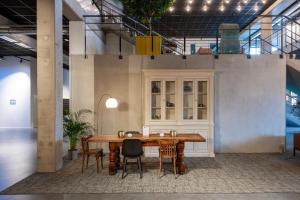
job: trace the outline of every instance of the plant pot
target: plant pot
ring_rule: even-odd
[[[68,150],[68,159],[71,160],[75,160],[79,158],[78,153],[79,153],[78,150]]]
[[[159,55],[161,54],[161,50],[162,38],[159,36],[136,36],[135,39],[136,43],[135,50],[137,55]]]

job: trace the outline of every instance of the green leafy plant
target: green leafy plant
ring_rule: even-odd
[[[85,109],[83,109],[76,112],[68,112],[70,113],[64,115],[63,121],[64,137],[68,137],[69,138],[70,146],[70,150],[72,151],[76,150],[76,147],[81,135],[88,134],[89,132],[90,134],[93,129],[92,125],[89,123],[84,121],[84,115],[93,113],[92,112],[92,111]]]
[[[152,20],[160,19],[166,12],[173,2],[173,0],[120,0],[123,4],[125,14],[140,21],[141,22],[146,24],[150,26],[151,29]]]

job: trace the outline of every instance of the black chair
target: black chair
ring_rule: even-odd
[[[126,139],[124,140],[123,141],[122,148],[123,162],[123,166],[122,179],[125,177],[124,174],[127,173],[127,158],[132,159],[136,158],[137,160],[138,169],[140,170],[140,178],[142,178],[143,174],[142,164],[141,159],[142,154],[143,156],[143,146],[141,141],[137,139]]]

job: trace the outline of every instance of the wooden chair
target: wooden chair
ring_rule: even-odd
[[[299,150],[300,152],[300,133],[296,133],[295,135],[294,133],[294,146],[293,153],[295,157],[296,154],[296,150]]]
[[[82,174],[84,170],[85,158],[86,160],[86,168],[88,168],[89,158],[91,156],[95,156],[96,160],[97,168],[97,173],[99,173],[99,159],[101,159],[101,167],[103,170],[103,158],[104,156],[103,149],[90,149],[89,146],[88,139],[93,136],[91,135],[87,135],[89,136],[85,136],[81,137],[82,153]]]
[[[162,171],[163,159],[166,158],[171,158],[173,166],[174,174],[176,177],[176,160],[177,154],[176,147],[177,141],[172,139],[168,140],[160,140],[159,143],[159,151],[160,169],[160,176]]]

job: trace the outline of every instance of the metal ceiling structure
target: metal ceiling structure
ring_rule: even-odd
[[[36,0],[0,0],[0,14],[8,19],[17,25],[21,25],[31,27],[36,27]],[[0,56],[6,56],[10,55],[17,56],[31,56],[36,57],[36,52],[31,50],[27,48],[23,48],[13,43],[0,39]],[[69,35],[63,35],[63,49],[64,53],[68,55],[69,49]],[[63,17],[63,24],[68,26],[69,20],[65,17]],[[30,37],[36,39],[36,35],[30,35]],[[13,25],[15,24],[10,24]]]
[[[189,13],[186,9],[188,0],[175,0],[174,6],[174,10],[172,12],[168,12],[161,20],[155,22],[153,26],[156,31],[164,35],[174,37],[215,37],[220,24],[223,23],[238,23],[241,29],[245,27],[255,19],[259,15],[273,3],[277,0],[268,0],[263,4],[261,0],[249,0],[245,4],[243,0],[231,0],[226,5],[225,1],[219,0],[211,0],[211,4],[207,4],[207,11],[204,11],[203,8],[207,0],[194,0],[190,5],[190,9]],[[223,1],[224,7],[224,11],[220,11],[220,7]],[[240,5],[240,11],[236,8]]]

